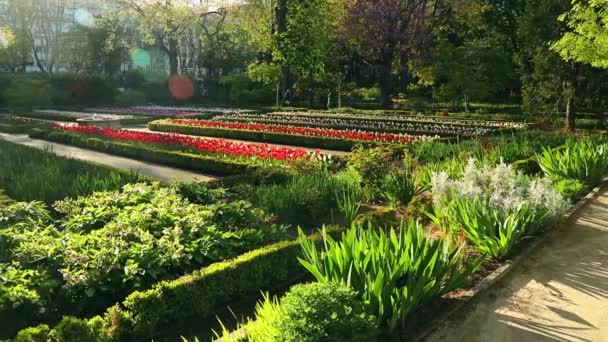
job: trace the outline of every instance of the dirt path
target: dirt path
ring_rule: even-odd
[[[234,139],[229,139],[223,138],[223,139],[239,143],[256,144],[260,145],[263,144],[271,146],[285,147],[302,149],[309,151],[314,151],[317,149],[298,146],[290,145],[286,145],[267,143],[251,141],[240,140]],[[153,131],[149,130],[146,126],[142,125],[138,125],[136,126],[125,126],[124,129],[136,131],[147,132],[159,133],[170,134],[169,132],[165,132]],[[345,156],[349,154],[349,152],[343,151],[329,150],[323,149],[319,149],[320,153],[338,156]],[[179,134],[197,138],[218,139],[221,137],[211,137],[195,135]]]
[[[135,160],[71,146],[47,141],[29,138],[27,135],[15,135],[0,133],[0,138],[12,142],[41,149],[48,149],[58,155],[93,162],[127,170],[131,170],[140,174],[161,180],[169,181],[178,180],[189,182],[194,181],[208,181],[217,179],[213,177],[175,168]]]
[[[501,342],[585,341],[600,342],[608,341],[608,187],[604,187],[600,194],[578,211],[573,218],[543,244],[522,264],[490,291],[468,305],[456,318],[430,336],[426,341]]]

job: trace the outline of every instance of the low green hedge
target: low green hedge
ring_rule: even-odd
[[[229,139],[235,139],[262,142],[324,149],[346,151],[350,151],[356,146],[374,147],[382,143],[369,141],[365,142],[353,140],[326,137],[308,136],[289,134],[243,130],[219,128],[213,128],[189,125],[181,125],[167,122],[166,120],[158,120],[148,123],[148,127],[153,131],[172,132],[193,135],[198,135],[212,137],[221,137]]]
[[[28,133],[30,131],[35,128],[43,128],[48,125],[47,123],[39,122],[28,124],[13,124],[6,122],[0,122],[0,132],[12,134]]]
[[[88,137],[78,134],[66,132],[58,130],[38,130],[34,129],[29,135],[33,138],[43,139],[108,153],[145,161],[194,171],[219,176],[226,176],[252,173],[260,170],[260,168],[249,164],[232,161],[227,161],[212,157],[191,153],[158,149],[153,147],[145,147],[125,142],[114,141],[110,141],[94,137]]]
[[[169,330],[175,333],[194,318],[202,319],[213,316],[217,312],[228,305],[239,301],[262,290],[279,289],[287,286],[307,273],[297,260],[302,251],[298,241],[284,241],[248,252],[231,260],[220,262],[172,281],[164,281],[157,284],[151,289],[132,293],[121,303],[107,310],[103,317],[98,316],[87,320],[70,317],[64,317],[60,323],[52,329],[45,325],[23,329],[14,340],[20,342],[31,342],[46,341],[47,336],[52,336],[54,341],[60,342],[95,341],[120,341],[149,340],[163,331]],[[337,236],[340,228],[329,228],[330,234]],[[314,236],[319,242],[321,236],[318,234]]]

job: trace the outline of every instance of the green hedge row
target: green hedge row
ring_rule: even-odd
[[[57,142],[131,158],[194,171],[219,176],[225,176],[245,174],[259,171],[259,167],[254,166],[244,163],[233,161],[226,161],[214,157],[176,151],[164,150],[124,142],[104,140],[96,137],[88,137],[78,134],[66,132],[58,130],[41,130],[35,129],[30,133],[30,137]]]
[[[20,342],[33,342],[44,341],[51,335],[56,342],[99,341],[122,341],[149,340],[163,331],[171,331],[175,333],[194,318],[202,320],[213,315],[228,305],[239,301],[262,290],[280,289],[287,286],[304,275],[305,271],[297,259],[302,251],[298,241],[284,241],[248,252],[231,260],[220,262],[172,281],[164,281],[157,284],[151,289],[132,293],[121,303],[107,310],[103,317],[98,316],[88,320],[65,316],[60,323],[52,329],[45,325],[22,330],[14,340]],[[340,229],[332,227],[328,231],[337,237]],[[320,242],[320,233],[314,236]]]
[[[49,125],[43,122],[39,122],[28,124],[13,124],[6,122],[0,122],[0,132],[12,134],[28,133],[30,131],[35,128],[43,128]]]
[[[148,127],[153,131],[172,132],[193,135],[198,135],[212,137],[221,137],[229,139],[235,139],[262,142],[324,149],[344,151],[350,151],[356,146],[360,145],[368,147],[373,147],[381,144],[376,142],[364,142],[360,141],[327,137],[308,136],[268,132],[263,132],[244,130],[205,127],[189,125],[182,125],[170,123],[166,120],[158,120],[148,123]]]

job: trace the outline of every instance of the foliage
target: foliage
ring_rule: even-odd
[[[509,256],[521,240],[537,233],[552,219],[556,219],[567,209],[567,204],[553,188],[551,182],[546,179],[530,179],[516,173],[511,166],[500,164],[493,168],[486,166],[477,168],[473,159],[465,168],[463,177],[458,180],[450,180],[445,172],[433,175],[432,188],[435,215],[430,215],[436,226],[448,228],[453,234],[462,232],[477,250],[484,254],[497,258]]]
[[[137,181],[141,179],[137,174],[122,171],[81,161],[59,157],[51,153],[33,148],[23,146],[0,140],[0,162],[3,166],[0,170],[0,188],[4,189],[8,195],[16,200],[41,200],[48,203],[71,196],[86,195],[96,191],[116,189],[127,183]]]
[[[19,79],[11,82],[10,86],[5,90],[3,96],[7,104],[13,111],[17,111],[21,110],[26,111],[30,111],[34,108],[46,107],[51,102],[51,87],[49,83],[41,80],[27,79],[19,80]],[[37,94],[34,96],[31,94]]]
[[[347,286],[329,283],[311,283],[292,287],[278,302],[273,302],[267,297],[263,303],[258,305],[256,312],[257,320],[246,327],[249,341],[307,341],[311,342],[324,340],[337,341],[375,341],[378,335],[377,324],[374,317],[363,312],[362,306],[355,292]]]
[[[561,179],[576,179],[590,186],[594,186],[600,182],[607,174],[608,166],[608,144],[602,142],[591,138],[587,138],[573,142],[569,142],[563,149],[555,150],[544,149],[542,153],[538,154],[536,158],[541,168],[546,175],[554,180]]]
[[[561,179],[556,181],[554,185],[554,189],[564,197],[572,202],[576,202],[580,197],[588,188],[584,183],[579,180],[573,179]]]
[[[379,146],[380,147],[368,149],[361,147],[359,147],[350,154],[348,158],[348,165],[358,172],[361,177],[363,186],[373,189],[380,189],[382,184],[383,178],[378,176],[385,174],[395,160],[394,151],[387,147]]]
[[[382,208],[384,209],[375,210],[363,213],[358,215],[353,222],[354,225],[366,227],[370,225],[376,227],[386,229],[392,229],[392,227],[397,227],[401,225],[401,221],[396,210],[392,208]]]
[[[448,238],[442,237],[436,239],[425,235],[421,226],[410,220],[409,224],[388,232],[374,230],[371,226],[366,229],[354,226],[344,233],[338,242],[324,233],[323,244],[320,249],[300,231],[300,239],[305,256],[300,261],[309,272],[321,283],[339,283],[349,286],[358,293],[363,303],[365,312],[377,316],[382,326],[393,332],[419,305],[450,291],[461,285],[467,275],[479,266],[479,261],[469,268],[463,266],[464,256],[462,246],[454,245]]]
[[[341,192],[336,194],[336,203],[340,213],[344,216],[346,225],[350,226],[357,215],[361,205],[359,201],[360,197],[361,197],[357,190],[358,189],[351,189],[347,188]]]
[[[413,171],[408,168],[404,169],[406,170],[392,171],[385,175],[381,187],[381,196],[390,206],[397,207],[402,204],[408,203],[419,191],[416,185],[416,182],[413,176]]]
[[[570,30],[564,34],[562,38],[553,45],[553,49],[559,52],[564,59],[590,64],[595,67],[602,68],[608,68],[608,60],[606,57],[608,54],[608,23],[605,21],[608,16],[608,1],[604,0],[572,0],[573,5],[571,10],[559,18],[564,21]]]

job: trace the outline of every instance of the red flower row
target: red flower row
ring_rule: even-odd
[[[174,134],[152,133],[102,127],[87,125],[69,125],[55,124],[52,126],[66,131],[115,139],[155,144],[181,146],[196,149],[205,152],[222,154],[241,157],[255,157],[263,159],[272,159],[286,161],[294,159],[306,158],[310,154],[307,150],[286,147],[270,146],[266,144],[256,144],[238,143],[222,139],[204,139]]]
[[[425,136],[405,135],[381,132],[372,132],[349,130],[340,130],[321,128],[315,128],[283,125],[252,123],[224,122],[217,121],[190,119],[169,119],[168,122],[183,125],[189,125],[207,127],[245,130],[291,134],[309,136],[315,136],[337,138],[364,141],[371,141],[397,143],[409,144],[423,140],[427,140],[430,138]]]

